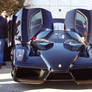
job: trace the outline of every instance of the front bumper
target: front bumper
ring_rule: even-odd
[[[13,78],[16,78],[14,80],[18,82],[20,82],[30,84],[41,84],[45,82],[46,81],[73,81],[73,77],[72,77],[70,72],[66,72],[54,71],[49,70],[51,71],[49,71],[45,69],[38,69],[26,68],[22,68],[14,67],[13,71],[12,72]]]
[[[29,84],[41,84],[45,82],[46,81],[72,81],[73,79],[70,72],[65,72],[61,70],[62,71],[58,70],[58,72],[56,69],[56,71],[52,69],[49,69],[48,66],[43,60],[40,56],[36,56],[34,57],[30,57],[25,60],[21,62],[17,62],[17,61],[13,63],[14,66],[12,71],[12,75],[15,81],[16,81]]]

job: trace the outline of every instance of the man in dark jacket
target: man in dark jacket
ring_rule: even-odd
[[[0,65],[1,67],[4,63],[4,57],[3,59],[4,55],[4,50],[5,40],[7,40],[8,34],[8,24],[6,19],[1,16],[0,17]]]

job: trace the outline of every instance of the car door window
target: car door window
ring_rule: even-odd
[[[43,24],[43,20],[42,11],[40,9],[39,11],[35,11],[30,17],[29,23],[30,35],[32,37],[38,33],[39,33]]]
[[[79,11],[76,12],[75,20],[75,24],[77,32],[82,36],[86,38],[87,37],[88,27],[88,20],[86,16],[82,13]]]
[[[42,12],[40,11],[36,12],[35,12],[30,19],[30,29],[32,30],[34,28],[39,26],[43,24]]]

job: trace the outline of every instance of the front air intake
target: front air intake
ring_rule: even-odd
[[[52,72],[52,74],[51,72],[47,79],[48,80],[71,80],[72,78],[73,77],[69,74],[71,73],[59,73],[55,72],[57,73]]]

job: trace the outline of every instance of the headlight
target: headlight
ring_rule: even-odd
[[[16,52],[16,58],[18,61],[22,61],[24,56],[24,51],[25,53],[24,49],[17,49]]]

